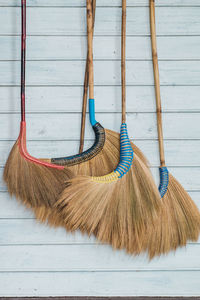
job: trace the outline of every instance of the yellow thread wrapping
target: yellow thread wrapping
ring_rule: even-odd
[[[102,183],[108,183],[112,182],[117,181],[120,175],[119,172],[115,171],[117,172],[113,172],[107,175],[103,176],[96,177],[92,177],[92,181]]]

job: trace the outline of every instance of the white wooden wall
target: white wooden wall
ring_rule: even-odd
[[[71,235],[60,229],[55,230],[36,223],[32,214],[8,196],[1,175],[0,186],[0,296],[82,296],[87,295],[104,296],[133,296],[137,295],[158,296],[200,296],[200,243],[190,244],[186,248],[151,262],[144,256],[136,258],[127,255],[123,252],[113,252],[109,246],[98,245],[95,241],[79,234]],[[39,157],[48,157],[76,153],[78,149],[82,88],[86,51],[85,0],[28,0],[27,15],[27,104],[28,146],[30,153]],[[199,207],[200,187],[200,0],[156,0],[158,49],[164,116],[164,132],[167,163],[171,171],[189,192]],[[131,137],[144,152],[151,162],[153,173],[158,183],[158,165],[159,165],[153,80],[149,31],[149,19],[148,0],[129,0],[127,12],[127,95],[128,125]],[[120,118],[120,0],[97,0],[97,11],[94,43],[95,71],[95,89],[97,104],[97,118],[107,128],[119,130]],[[0,0],[0,173],[19,130],[20,104],[20,0]],[[87,123],[86,147],[92,143],[92,131]]]

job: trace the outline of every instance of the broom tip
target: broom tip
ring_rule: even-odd
[[[198,208],[189,195],[175,177],[168,173],[168,187],[166,192],[162,199],[162,203],[163,203],[161,212],[157,218],[157,224],[155,228],[151,228],[147,237],[147,243],[145,247],[148,252],[150,260],[157,256],[166,255],[171,251],[175,251],[177,248],[186,246],[188,241],[192,241],[194,242],[198,240],[200,232],[200,213]]]
[[[141,252],[141,246],[140,239],[148,224],[152,222],[160,207],[161,200],[158,190],[151,176],[150,172],[140,159],[135,154],[132,166],[128,173],[118,180],[107,182],[93,180],[93,177],[83,176],[79,176],[72,179],[67,182],[68,186],[62,193],[60,198],[55,205],[56,208],[65,222],[66,226],[69,230],[74,231],[79,229],[83,232],[87,232],[88,235],[94,234],[101,243],[107,243],[116,249],[125,249],[133,254],[137,254]]]

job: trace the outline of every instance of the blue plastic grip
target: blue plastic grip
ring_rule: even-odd
[[[93,99],[89,99],[89,112],[90,122],[93,127],[97,122],[95,119],[95,100]]]
[[[160,181],[159,190],[161,197],[162,198],[163,198],[167,191],[169,182],[169,173],[167,167],[162,167],[159,169],[160,173]]]
[[[115,173],[116,171],[120,174],[119,178],[123,177],[130,169],[133,161],[134,155],[128,135],[127,127],[126,123],[122,123],[120,131],[120,161],[116,169],[115,168]]]

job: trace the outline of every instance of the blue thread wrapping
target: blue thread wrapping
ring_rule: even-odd
[[[95,119],[95,100],[93,99],[89,99],[89,112],[90,122],[93,127],[97,122]]]
[[[123,177],[130,169],[131,167],[134,155],[128,135],[127,127],[126,123],[122,123],[120,130],[120,161],[117,167],[114,172],[118,172],[120,174],[119,178]]]
[[[160,173],[160,181],[159,190],[161,197],[162,198],[163,198],[167,191],[169,182],[169,173],[167,167],[162,167],[159,169]]]

